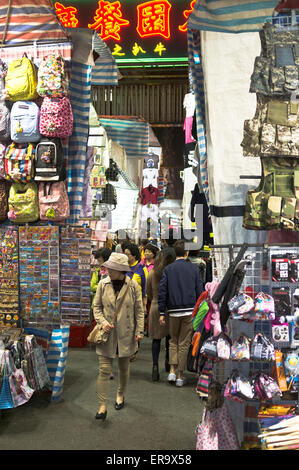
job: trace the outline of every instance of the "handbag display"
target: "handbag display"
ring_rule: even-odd
[[[110,334],[110,332],[108,332],[104,331],[102,327],[99,325],[97,323],[87,338],[87,341],[93,344],[100,345],[104,344],[108,341]],[[130,284],[130,280],[127,285],[126,290],[117,311],[114,314],[112,322],[114,326],[117,317],[118,311],[120,311],[127,293],[129,289]]]

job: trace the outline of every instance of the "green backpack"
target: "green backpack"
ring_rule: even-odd
[[[37,184],[33,182],[25,184],[19,183],[15,183],[11,186],[8,200],[9,208],[8,217],[12,222],[19,223],[36,222],[39,218],[38,191]]]

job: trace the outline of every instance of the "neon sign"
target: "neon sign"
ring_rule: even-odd
[[[112,2],[104,0],[98,0],[98,8],[96,11],[93,24],[88,24],[88,28],[95,29],[99,35],[104,41],[111,38],[117,41],[121,40],[119,33],[122,27],[127,26],[131,23],[122,17],[121,6],[119,1]]]
[[[136,29],[138,33],[141,38],[154,36],[159,35],[163,36],[166,40],[170,38],[170,12],[172,5],[166,0],[154,0],[137,5],[138,24]]]
[[[58,17],[63,25],[68,28],[87,28],[95,30],[106,43],[118,63],[155,62],[187,62],[187,21],[195,5],[195,0],[151,0],[145,1],[137,0],[60,0],[59,2],[52,0]]]

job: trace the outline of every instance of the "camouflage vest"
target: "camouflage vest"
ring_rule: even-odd
[[[243,227],[248,229],[259,230],[284,229],[295,231],[299,231],[299,160],[290,158],[261,158],[262,170],[262,178],[258,188],[248,191],[246,198],[245,214],[243,220]]]
[[[298,104],[292,102],[286,98],[274,96],[272,97],[267,97],[257,93],[257,106],[255,115],[253,119],[245,120],[244,125],[244,129],[243,140],[241,144],[243,148],[243,155],[253,157],[269,156],[277,157],[282,156],[299,157],[299,135]]]
[[[276,94],[281,95],[290,95],[293,91],[297,89],[299,77],[299,30],[291,30],[279,29],[270,23],[266,23],[260,32],[260,36],[262,48],[261,54],[255,60],[253,73],[251,77],[250,92],[255,93],[260,93],[266,95]]]

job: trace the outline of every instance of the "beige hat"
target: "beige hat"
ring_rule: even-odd
[[[112,252],[108,260],[101,265],[104,267],[109,268],[114,270],[126,272],[131,270],[129,265],[128,263],[128,259],[127,255],[120,253]]]

